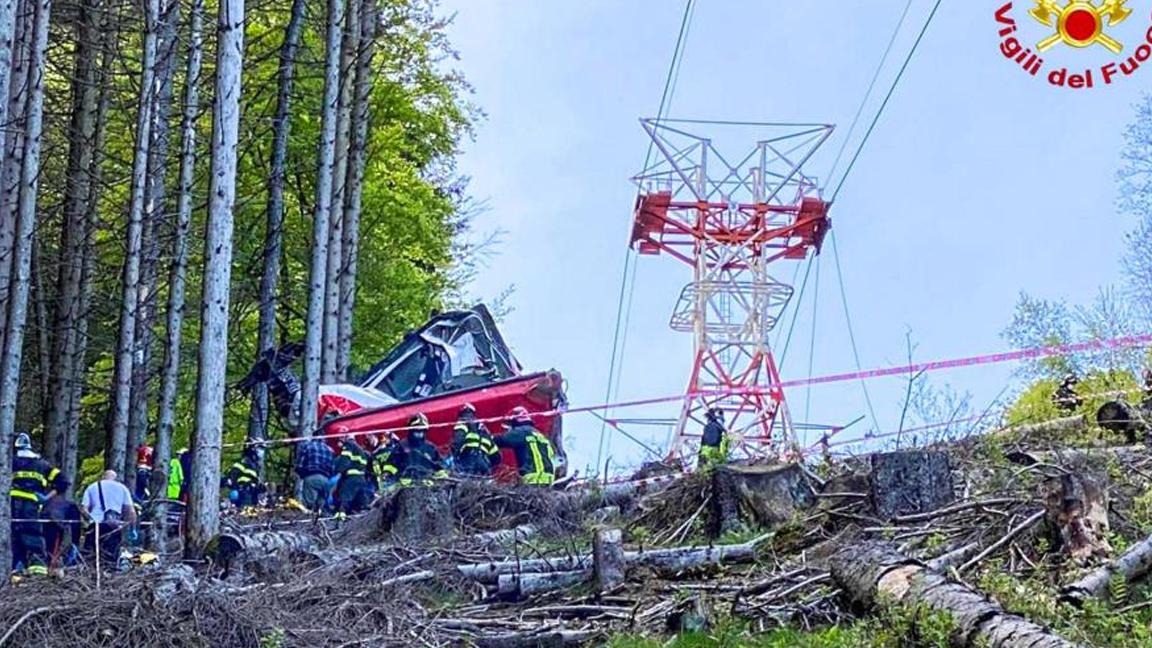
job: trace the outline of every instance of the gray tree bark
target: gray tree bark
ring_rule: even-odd
[[[832,577],[855,601],[868,605],[921,605],[933,610],[951,614],[956,624],[955,645],[984,646],[988,648],[1076,648],[1076,645],[1021,617],[1007,613],[995,602],[963,585],[951,582],[945,577],[902,555],[884,542],[854,542],[844,546],[830,558]]]
[[[10,301],[8,293],[12,280],[21,170],[23,157],[26,116],[28,71],[35,13],[33,0],[19,0],[16,5],[11,53],[11,69],[5,68],[8,78],[6,90],[8,98],[5,109],[6,136],[4,140],[4,157],[0,169],[0,321],[6,320]],[[7,330],[0,330],[0,349],[4,346]]]
[[[341,49],[339,100],[337,114],[336,139],[332,177],[331,217],[329,222],[328,259],[326,274],[322,376],[322,383],[336,383],[341,377],[339,366],[339,329],[341,278],[344,265],[343,257],[344,225],[353,87],[355,60],[359,45],[359,19],[361,0],[348,0]]]
[[[343,267],[340,276],[337,343],[337,372],[340,379],[347,380],[349,376],[358,263],[359,236],[369,122],[371,117],[369,108],[373,82],[372,64],[378,28],[376,0],[362,0],[360,22],[360,41],[355,63],[351,120],[351,134],[347,167],[342,248]]]
[[[280,52],[276,111],[273,120],[273,139],[270,165],[269,190],[266,209],[266,227],[263,270],[260,286],[260,299],[258,333],[258,356],[276,347],[276,316],[279,280],[283,252],[284,196],[289,135],[291,122],[289,113],[295,76],[295,68],[304,20],[305,0],[293,0],[289,20]],[[266,437],[269,418],[268,388],[264,382],[254,387],[248,426],[248,439],[259,440]]]
[[[145,443],[149,425],[150,386],[153,374],[154,327],[157,313],[159,252],[162,227],[167,223],[165,212],[167,170],[171,131],[170,117],[174,83],[180,0],[162,0],[158,16],[155,73],[156,96],[153,109],[144,210],[144,232],[142,238],[142,270],[137,316],[128,441],[124,471],[126,475],[134,475],[136,448]]]
[[[8,451],[14,431],[30,282],[31,246],[35,228],[43,117],[45,62],[52,0],[36,0],[28,70],[29,82],[25,114],[24,163],[21,168],[16,228],[12,248],[11,281],[7,297],[8,310],[4,328],[7,332],[0,355],[0,445],[3,450],[0,462],[0,493],[11,491],[11,456]],[[4,496],[0,511],[0,574],[8,574],[10,570],[11,551],[9,534],[11,514],[9,498]]]
[[[69,129],[69,154],[66,178],[64,216],[61,232],[61,251],[57,287],[57,305],[55,313],[55,336],[52,353],[56,370],[50,386],[50,402],[47,424],[48,445],[44,454],[63,467],[70,436],[77,433],[69,428],[69,411],[74,384],[83,378],[77,355],[80,319],[87,316],[81,300],[85,258],[91,251],[90,203],[93,192],[92,172],[96,151],[96,135],[100,104],[99,59],[104,44],[99,16],[104,11],[103,0],[85,0],[79,7],[73,86],[72,114]]]
[[[149,152],[152,141],[151,131],[156,93],[155,82],[155,65],[159,20],[160,0],[147,0],[145,7],[145,31],[143,45],[140,96],[126,236],[126,248],[122,279],[122,297],[112,392],[110,436],[105,456],[105,467],[120,471],[122,482],[129,479],[124,467],[129,459],[128,450],[131,397],[137,333],[137,314],[141,291],[141,267]]]
[[[341,30],[344,17],[345,0],[329,0],[326,41],[326,54],[323,108],[321,120],[321,135],[313,228],[306,343],[299,429],[300,436],[312,436],[317,429],[317,408],[322,365],[323,327],[327,278],[329,223],[331,207],[337,114],[339,99],[339,77],[341,58]]]
[[[244,41],[244,0],[221,0],[219,6],[213,130],[211,145],[212,156],[207,229],[205,239],[202,309],[195,434],[190,483],[186,553],[197,556],[219,531],[219,485],[227,361],[227,333],[233,238],[233,209],[235,203],[241,83]]]
[[[1105,596],[1109,591],[1110,583],[1114,577],[1122,578],[1126,582],[1134,581],[1152,570],[1152,535],[1137,543],[1117,559],[1091,571],[1062,589],[1061,600],[1079,605],[1089,598]]]
[[[186,305],[186,279],[188,260],[188,238],[194,198],[194,180],[196,157],[196,121],[200,108],[199,88],[203,55],[203,0],[194,0],[190,9],[187,59],[181,125],[181,153],[175,229],[173,239],[166,314],[166,341],[157,420],[157,433],[152,481],[152,493],[166,493],[172,449],[172,442],[181,360],[182,331]],[[160,529],[154,536],[161,543],[166,537],[164,504],[159,504],[156,516]]]

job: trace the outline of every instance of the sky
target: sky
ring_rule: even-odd
[[[1045,54],[1042,73],[1034,78],[1002,54],[994,0],[944,1],[832,209],[851,320],[864,369],[905,364],[911,339],[917,362],[1007,350],[1002,334],[1020,293],[1087,304],[1103,286],[1121,282],[1118,256],[1133,221],[1114,207],[1122,132],[1142,91],[1152,83],[1152,60],[1130,77],[1081,89],[1053,87],[1044,77],[1053,69],[1097,67],[1117,58],[1099,45],[1077,50],[1060,44]],[[471,192],[490,206],[475,224],[481,232],[502,231],[502,242],[471,291],[484,298],[515,286],[501,330],[525,368],[561,370],[573,406],[672,395],[683,392],[693,356],[691,335],[670,331],[667,320],[691,270],[666,256],[639,257],[616,394],[606,393],[620,287],[637,189],[629,179],[642,168],[648,140],[637,120],[656,114],[684,7],[682,0],[445,0],[443,9],[456,15],[449,35],[460,56],[453,64],[475,86],[474,100],[487,114],[460,160],[459,171],[471,177]],[[806,172],[824,178],[903,12],[907,0],[839,0],[827,3],[699,0],[693,16],[668,116],[676,118],[830,123],[838,128]],[[833,259],[826,248],[813,267],[821,279],[787,307],[800,310],[794,341],[782,369],[784,380],[855,370]],[[795,420],[845,425],[867,411],[859,382],[788,392]],[[859,127],[846,141],[853,152],[933,6],[931,0],[914,0]],[[1015,367],[994,365],[933,374],[933,383],[972,393],[977,412],[1000,394]],[[572,467],[585,471],[596,461],[602,424],[588,414],[570,414],[565,420],[565,443]],[[896,429],[906,380],[887,378],[868,383],[881,432]],[[1132,54],[1152,22],[1152,2],[1138,0],[1130,19],[1107,30]],[[1017,2],[1010,12],[1027,47],[1052,32],[1028,16],[1029,3]],[[610,434],[613,466],[635,466],[647,453],[629,440]],[[621,417],[675,417],[675,404],[613,413]],[[665,427],[627,428],[652,446],[667,444]],[[794,267],[784,264],[775,276],[791,281]],[[874,425],[870,418],[850,430],[859,435]]]

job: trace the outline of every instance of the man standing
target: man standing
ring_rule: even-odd
[[[493,439],[498,447],[512,449],[516,456],[522,483],[528,485],[550,486],[555,481],[555,451],[549,439],[534,427],[531,416],[525,407],[517,406],[508,415],[508,432]]]
[[[98,481],[90,485],[85,489],[82,500],[83,508],[96,525],[95,532],[89,535],[89,551],[98,548],[101,556],[114,565],[118,565],[120,549],[124,529],[135,523],[136,517],[131,493],[128,488],[118,481],[116,471],[106,470]]]
[[[62,475],[57,481],[56,491],[43,506],[41,514],[43,519],[51,521],[44,523],[45,538],[49,561],[49,567],[53,569],[73,565],[78,561],[79,555],[78,547],[82,533],[83,518],[79,506],[68,497],[71,485]]]
[[[344,514],[357,513],[367,509],[371,502],[371,497],[368,481],[370,470],[371,457],[358,442],[355,436],[350,436],[347,426],[339,426],[333,431],[343,439],[340,454],[336,459],[334,468],[338,478],[335,495],[338,512]]]
[[[500,452],[486,426],[477,420],[476,410],[471,403],[466,403],[461,409],[454,430],[453,451],[454,467],[456,471],[464,475],[483,477],[489,477],[501,461]]]
[[[329,480],[334,473],[334,454],[326,442],[321,437],[313,437],[302,442],[297,450],[295,469],[301,480],[303,505],[310,511],[321,512],[326,508],[329,488]]]
[[[10,498],[12,521],[11,531],[14,565],[22,565],[28,575],[47,575],[47,553],[43,525],[40,521],[42,505],[53,491],[66,489],[67,485],[59,470],[55,468],[33,451],[29,434],[21,433],[16,436],[14,443],[13,476]]]
[[[703,431],[698,458],[698,467],[702,469],[725,464],[728,460],[730,443],[724,421],[723,412],[718,408],[710,408],[706,415],[706,423]]]

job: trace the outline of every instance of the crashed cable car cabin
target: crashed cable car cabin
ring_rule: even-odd
[[[550,438],[557,452],[557,475],[562,474],[566,464],[562,435],[562,418],[551,413],[567,405],[560,372],[553,370],[525,374],[507,346],[485,305],[478,305],[469,310],[445,312],[406,336],[404,341],[368,371],[357,384],[322,385],[319,402],[319,420],[325,421],[321,434],[330,435],[345,427],[349,433],[377,434],[385,442],[390,434],[403,440],[407,423],[416,412],[423,412],[431,422],[427,437],[447,457],[451,452],[454,425],[464,403],[472,403],[480,419],[503,417],[515,407],[522,406],[532,413],[546,413],[532,418],[537,429]],[[511,451],[503,450],[503,462],[496,477],[514,481],[517,463]],[[508,429],[503,421],[486,423],[493,436],[503,434]]]

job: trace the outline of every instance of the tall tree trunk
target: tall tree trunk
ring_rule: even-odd
[[[126,248],[122,279],[122,298],[112,394],[112,413],[105,462],[106,467],[122,471],[128,458],[128,441],[132,380],[136,342],[137,311],[140,298],[142,245],[149,152],[151,141],[152,116],[155,102],[155,64],[160,0],[147,0],[145,8],[145,23],[139,105],[126,239]],[[128,480],[128,474],[120,474],[122,482]]]
[[[35,338],[37,354],[36,370],[37,386],[36,403],[42,424],[46,422],[49,388],[51,378],[50,345],[47,305],[48,297],[44,292],[43,271],[43,252],[40,236],[34,233],[32,241],[30,275],[31,280],[30,293],[33,309]],[[51,456],[47,449],[52,448],[52,441],[46,427],[42,426],[44,434],[44,452]]]
[[[339,366],[339,326],[341,277],[343,268],[344,214],[347,180],[354,67],[356,54],[359,47],[359,17],[361,0],[348,0],[341,46],[340,80],[333,168],[331,210],[329,225],[328,260],[326,275],[322,383],[334,383],[342,378]]]
[[[99,201],[104,188],[103,177],[108,125],[107,118],[111,89],[107,81],[115,52],[113,45],[118,40],[119,30],[110,31],[113,23],[105,11],[100,13],[94,27],[100,35],[101,62],[96,78],[100,89],[97,105],[93,156],[89,167],[90,185],[85,217],[87,234],[83,249],[79,295],[79,318],[76,328],[76,343],[74,357],[71,362],[74,379],[71,384],[71,391],[67,408],[67,434],[61,469],[76,482],[79,462],[78,456],[80,416],[83,392],[88,385],[86,378],[89,318],[96,262],[93,236],[99,217]],[[118,4],[117,19],[124,14],[124,4]]]
[[[295,74],[295,66],[304,20],[305,0],[293,0],[283,43],[280,52],[276,111],[273,120],[273,136],[268,196],[266,210],[266,229],[263,266],[259,297],[258,354],[262,354],[276,347],[276,313],[279,277],[281,269],[284,214],[284,194],[286,174],[286,164],[290,126],[289,114]],[[248,439],[259,440],[266,437],[269,417],[268,387],[265,382],[254,387],[248,427]]]
[[[24,163],[21,169],[15,238],[12,247],[11,284],[7,295],[8,309],[4,328],[7,332],[0,362],[0,454],[0,492],[7,493],[11,488],[11,459],[8,451],[14,430],[27,311],[30,276],[32,239],[35,229],[43,114],[45,62],[52,0],[36,0],[28,70],[29,83],[25,111]],[[4,502],[0,506],[0,524],[6,532],[0,536],[0,574],[9,574],[11,556],[9,530],[11,512],[9,498],[3,497]]]
[[[328,0],[328,12],[324,92],[313,232],[305,358],[299,426],[300,436],[311,436],[316,432],[318,393],[321,376],[323,327],[327,278],[329,223],[332,193],[337,117],[340,90],[339,83],[341,56],[341,30],[344,17],[345,0]]]
[[[61,232],[61,255],[57,280],[57,302],[54,324],[55,334],[52,356],[56,371],[50,387],[50,402],[46,427],[50,443],[46,455],[62,466],[69,433],[68,414],[74,382],[81,380],[81,368],[77,366],[78,323],[82,316],[80,295],[85,255],[89,252],[91,233],[88,217],[92,187],[92,167],[95,154],[96,125],[101,92],[98,83],[98,58],[103,47],[100,14],[104,11],[103,0],[87,0],[80,4],[72,92],[72,114],[68,133],[69,153],[66,177],[64,215]]]
[[[200,111],[199,86],[202,68],[203,48],[203,0],[196,0],[191,8],[188,53],[186,69],[181,128],[181,155],[177,204],[177,214],[170,271],[166,319],[167,336],[162,377],[152,484],[152,493],[165,493],[167,484],[172,447],[176,400],[179,384],[183,320],[185,312],[186,273],[188,261],[188,234],[192,215],[196,153],[196,119]],[[156,517],[162,527],[154,537],[161,543],[167,536],[163,525],[166,519],[162,506]]]
[[[136,448],[145,443],[148,429],[149,389],[152,376],[152,358],[155,335],[154,331],[158,295],[157,284],[160,234],[166,221],[165,211],[167,167],[171,128],[170,119],[174,80],[180,0],[162,0],[158,18],[155,69],[156,96],[152,118],[144,216],[145,225],[143,238],[141,287],[138,306],[128,441],[125,474],[134,474]]]
[[[6,321],[9,303],[8,291],[12,282],[19,196],[20,178],[24,149],[23,145],[26,117],[28,70],[35,12],[33,0],[17,0],[14,22],[14,37],[9,51],[12,59],[10,68],[4,68],[9,77],[6,84],[7,98],[5,110],[4,131],[9,134],[4,140],[4,157],[0,169],[0,321]],[[7,330],[0,327],[0,348],[3,348]]]
[[[232,255],[233,211],[236,191],[237,151],[240,112],[239,101],[244,41],[244,0],[220,0],[219,10],[210,189],[205,251],[195,435],[190,486],[187,552],[198,556],[210,540],[218,534],[219,518],[218,498],[227,360],[227,332]]]
[[[351,135],[345,199],[342,253],[344,266],[340,278],[340,292],[337,367],[340,377],[347,380],[351,362],[352,329],[358,266],[358,245],[369,122],[370,118],[369,105],[373,82],[372,67],[377,31],[376,0],[362,0],[360,20],[360,43],[357,53],[351,119]]]

